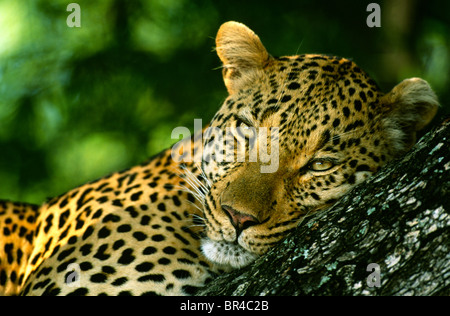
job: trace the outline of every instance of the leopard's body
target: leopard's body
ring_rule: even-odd
[[[341,58],[318,55],[304,55],[275,58],[269,55],[257,36],[244,25],[229,21],[222,26],[216,38],[217,52],[224,65],[223,74],[229,96],[203,136],[185,140],[156,156],[146,163],[81,186],[49,201],[40,207],[6,202],[0,203],[0,293],[24,295],[139,295],[154,294],[173,295],[193,293],[222,271],[247,265],[275,245],[298,225],[305,216],[328,207],[391,160],[409,149],[415,141],[415,132],[427,124],[435,114],[438,103],[436,97],[426,82],[417,78],[405,80],[387,94],[383,94],[370,77],[351,61]],[[265,147],[267,157],[260,155]],[[181,157],[193,159],[179,161]]]

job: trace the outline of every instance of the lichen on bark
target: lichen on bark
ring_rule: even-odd
[[[450,295],[450,122],[448,120],[423,137],[407,155],[390,163],[376,175],[354,189],[329,209],[305,219],[294,233],[250,266],[219,277],[202,290],[198,295],[429,295]],[[379,271],[370,268],[370,263],[379,267]],[[371,277],[377,272],[378,280]]]

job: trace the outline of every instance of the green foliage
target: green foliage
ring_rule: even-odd
[[[193,118],[201,118],[206,125],[226,96],[219,69],[220,63],[213,50],[215,34],[221,23],[230,20],[242,21],[259,34],[268,51],[275,55],[307,53],[327,53],[351,58],[371,74],[385,91],[407,76],[420,76],[429,81],[440,96],[442,104],[449,104],[450,62],[450,3],[436,0],[412,2],[396,1],[378,1],[382,11],[382,28],[368,28],[366,22],[368,1],[281,1],[133,0],[77,1],[81,8],[81,28],[69,28],[66,23],[68,0],[0,0],[0,145],[0,198],[39,203],[49,196],[57,195],[84,182],[138,163],[175,142],[169,136],[175,126],[185,126],[193,130]],[[413,12],[405,17],[402,12]],[[395,12],[403,18],[395,18]]]

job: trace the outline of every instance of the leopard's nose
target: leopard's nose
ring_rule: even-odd
[[[239,236],[242,231],[252,226],[259,224],[261,222],[254,216],[249,214],[245,214],[238,211],[229,206],[225,205],[222,205],[222,209],[223,209],[230,219],[230,221],[235,229],[236,229],[236,236]]]

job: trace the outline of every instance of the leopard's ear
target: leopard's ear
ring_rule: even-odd
[[[231,94],[241,89],[243,89],[252,82],[259,71],[263,69],[269,62],[271,58],[257,35],[245,25],[237,22],[229,21],[221,25],[216,37],[216,51],[223,64],[223,77],[229,93]]]
[[[386,128],[387,136],[391,141],[392,146],[398,155],[410,149],[416,141],[416,132],[420,130],[430,123],[437,111],[439,105],[437,96],[426,81],[420,78],[411,78],[403,81],[396,86],[387,94],[382,98],[382,102],[386,110],[383,120],[384,127]]]

